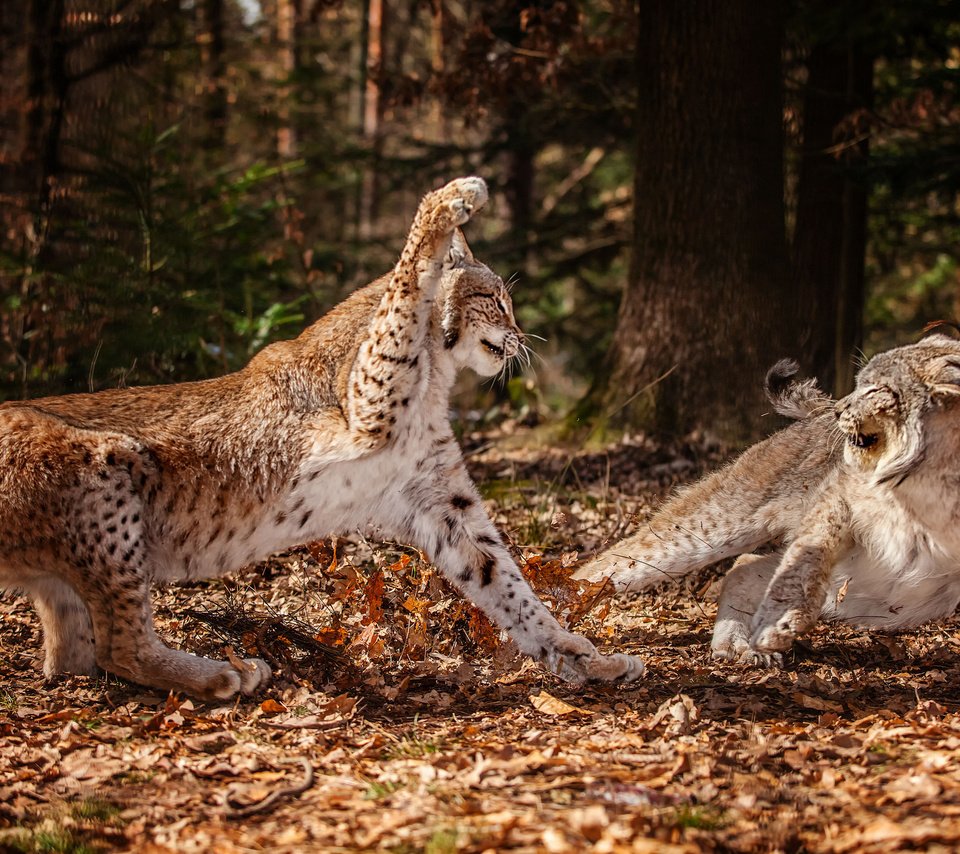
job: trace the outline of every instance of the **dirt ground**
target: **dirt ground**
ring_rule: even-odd
[[[466,436],[470,465],[533,584],[562,617],[606,648],[643,654],[648,676],[631,686],[569,686],[521,658],[410,549],[355,539],[317,543],[226,580],[157,593],[158,629],[171,643],[210,655],[261,654],[271,662],[277,679],[261,696],[219,706],[152,692],[110,677],[65,679],[46,686],[39,672],[40,636],[37,619],[25,601],[9,594],[0,600],[0,851],[279,852],[370,850],[438,854],[455,851],[640,852],[746,851],[821,852],[956,851],[960,846],[960,624],[953,620],[905,634],[883,636],[823,625],[795,649],[783,671],[761,671],[714,661],[708,656],[718,572],[619,603],[568,580],[578,556],[625,532],[676,484],[718,464],[721,454],[699,438],[666,448],[636,439],[598,453],[509,451],[481,436]]]

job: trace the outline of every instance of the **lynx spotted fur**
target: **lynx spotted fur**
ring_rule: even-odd
[[[447,415],[449,389],[460,366],[484,375],[496,374],[524,346],[503,281],[472,257],[458,229],[486,202],[487,188],[480,178],[462,178],[424,197],[400,257],[393,272],[357,292],[293,340],[269,345],[238,373],[207,381],[158,387],[134,388],[5,404],[0,409],[0,586],[24,589],[36,605],[45,635],[44,673],[92,673],[96,666],[142,684],[220,699],[255,690],[270,678],[269,667],[256,658],[241,665],[214,661],[166,647],[153,631],[151,582],[218,576],[289,546],[343,531],[369,529],[422,549],[454,585],[514,638],[519,648],[572,680],[635,678],[643,672],[638,660],[622,654],[601,657],[590,642],[563,629],[528,587],[487,514],[464,466]]]
[[[916,343],[878,354],[859,372],[854,392],[836,403],[818,391],[814,382],[792,382],[797,366],[782,361],[768,373],[768,393],[780,413],[803,419],[752,447],[731,464],[678,493],[636,534],[601,554],[577,573],[582,578],[610,577],[619,591],[640,590],[666,578],[676,578],[728,557],[741,556],[723,582],[713,642],[715,656],[753,663],[771,663],[819,618],[884,629],[907,628],[954,612],[960,598],[960,341],[935,334]]]

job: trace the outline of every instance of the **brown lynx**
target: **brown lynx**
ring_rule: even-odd
[[[602,657],[585,638],[566,632],[527,586],[484,508],[464,466],[447,415],[449,391],[458,368],[470,367],[483,376],[498,373],[524,346],[503,281],[474,259],[457,228],[487,201],[486,185],[480,178],[463,178],[425,196],[394,271],[357,292],[295,339],[268,346],[241,371],[215,380],[167,386],[116,390],[7,404],[0,407],[0,586],[25,589],[35,603],[44,628],[45,673],[92,673],[96,666],[143,684],[214,699],[252,692],[269,679],[269,667],[256,658],[237,666],[170,649],[154,633],[150,591],[153,581],[219,576],[292,545],[347,530],[371,529],[422,549],[457,587],[515,640],[520,649],[572,680],[634,678],[643,672],[639,660],[620,654]]]
[[[768,393],[779,412],[802,420],[749,449],[733,463],[678,493],[638,533],[601,554],[577,573],[582,578],[610,577],[619,590],[639,590],[666,578],[676,578],[728,557],[742,555],[723,583],[713,641],[715,656],[769,664],[819,618],[887,629],[907,628],[954,612],[960,597],[960,342],[940,334],[875,356],[858,374],[855,391],[836,403],[818,391],[814,382],[792,382],[796,365],[780,362],[768,375]],[[762,548],[772,551],[762,555],[748,554]]]

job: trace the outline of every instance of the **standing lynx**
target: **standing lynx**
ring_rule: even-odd
[[[571,680],[635,678],[643,672],[638,660],[622,654],[601,657],[590,642],[563,629],[530,590],[485,511],[464,466],[448,420],[448,394],[458,368],[467,366],[482,375],[496,374],[524,346],[503,281],[472,257],[458,229],[488,198],[480,178],[463,178],[427,195],[421,203],[394,271],[355,293],[294,340],[269,345],[239,372],[210,381],[109,391],[6,404],[0,407],[0,586],[23,588],[35,602],[44,630],[45,673],[92,673],[96,666],[142,684],[219,699],[253,691],[270,679],[270,668],[257,658],[237,666],[170,649],[154,633],[150,592],[153,581],[219,576],[293,545],[346,530],[370,529],[422,549],[456,587],[514,639],[519,648]]]
[[[792,382],[796,365],[780,362],[768,375],[768,392],[778,412],[801,420],[752,447],[730,465],[676,494],[640,531],[601,554],[577,573],[580,578],[611,578],[618,590],[640,590],[664,579],[676,578],[725,558],[742,555],[723,582],[713,643],[715,656],[768,664],[820,618],[885,629],[907,628],[954,612],[960,599],[960,341],[935,335],[875,356],[858,374],[855,391],[836,403],[818,391],[814,382]]]

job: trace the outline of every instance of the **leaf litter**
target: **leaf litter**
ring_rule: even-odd
[[[581,585],[570,578],[578,557],[627,532],[678,482],[718,463],[718,451],[698,436],[666,449],[640,437],[600,452],[575,454],[481,445],[470,466],[496,499],[488,502],[532,585],[564,623],[594,639],[605,651],[620,649],[644,655],[649,674],[633,686],[568,686],[518,655],[485,618],[456,595],[414,549],[353,538],[311,544],[228,579],[157,591],[158,631],[173,644],[216,657],[263,655],[275,669],[276,681],[259,696],[217,705],[152,691],[110,676],[41,681],[39,623],[25,600],[8,594],[0,602],[0,851],[240,852],[268,848],[280,852],[382,850],[392,851],[669,852],[719,851],[822,852],[955,851],[960,844],[960,624],[954,618],[913,632],[882,636],[842,627],[820,626],[795,649],[783,671],[754,670],[709,657],[717,573],[708,573],[679,586],[616,601],[601,585]]]

